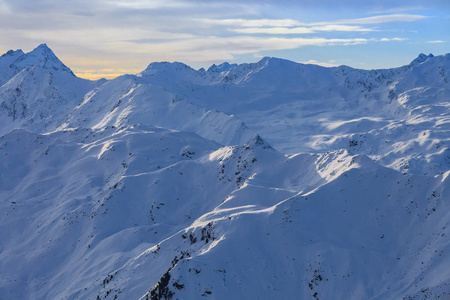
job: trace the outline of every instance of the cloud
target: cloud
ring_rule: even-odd
[[[38,1],[20,0],[13,0],[11,6],[15,12],[26,11],[44,11],[49,12],[53,11],[62,12],[76,11],[78,10],[89,11],[106,12],[116,9],[156,9],[168,7],[185,7],[190,5],[188,1],[160,0],[153,0],[149,1],[139,0],[98,0],[94,1],[84,0],[67,0],[63,1],[55,0],[42,0]]]
[[[2,0],[0,0],[0,14],[9,14],[11,13],[9,8],[6,2]]]
[[[306,64],[312,64],[321,66],[326,67],[334,67],[339,66],[333,63],[334,62],[336,61],[330,61],[330,63],[323,62],[319,62],[315,60],[307,60],[309,61],[304,61],[299,63]]]
[[[212,37],[197,37],[193,39],[174,41],[166,43],[156,44],[150,44],[144,47],[146,52],[148,51],[157,53],[167,51],[167,48],[176,49],[179,54],[191,52],[196,57],[201,60],[202,56],[196,54],[206,51],[215,51],[218,53],[225,52],[235,54],[241,54],[269,50],[277,50],[294,49],[300,47],[313,45],[317,46],[332,45],[346,45],[368,43],[367,39],[360,38],[346,39],[331,39],[316,37],[318,38],[291,38],[273,37],[269,38],[242,36],[232,37]]]
[[[291,19],[207,19],[197,19],[200,21],[207,24],[213,25],[217,25],[239,27],[253,27],[251,28],[258,27],[290,27],[303,25],[299,21]]]
[[[165,59],[182,60],[188,62],[200,62],[217,59],[225,56],[233,58],[233,55],[258,53],[262,51],[283,50],[295,49],[306,46],[343,46],[390,41],[399,41],[404,39],[398,38],[369,39],[363,38],[340,39],[336,38],[323,38],[319,37],[311,38],[260,37],[248,36],[222,37],[213,36],[207,37],[198,36],[191,39],[172,41],[155,44],[141,44],[141,47],[136,48],[128,43],[125,43],[116,45],[116,49],[123,49],[124,52],[135,53],[145,53],[155,58],[164,55]]]
[[[282,34],[280,35],[289,34],[307,34],[317,32],[309,28],[303,27],[297,27],[293,28],[279,27],[265,28],[251,27],[249,28],[245,28],[229,29],[232,31],[241,33],[252,34],[257,34],[261,33],[268,34]]]
[[[342,19],[333,21],[321,22],[314,22],[306,23],[291,19],[204,19],[197,19],[201,22],[212,25],[218,25],[236,27],[248,27],[252,28],[263,27],[293,27],[297,26],[314,27],[315,30],[332,31],[356,31],[353,29],[362,29],[359,31],[367,31],[370,29],[364,29],[358,26],[349,26],[349,24],[356,24],[360,25],[365,24],[376,24],[392,22],[408,22],[421,20],[426,18],[428,16],[408,14],[392,14],[388,15],[382,15],[362,18],[346,19]]]
[[[311,23],[314,25],[318,25],[341,24],[376,24],[394,22],[409,22],[421,20],[429,17],[426,16],[413,14],[390,14],[388,15],[381,15],[369,17],[362,18],[348,19],[343,19],[330,22],[321,22]]]
[[[380,9],[372,11],[371,13],[376,14],[397,13],[400,12],[415,11],[419,11],[428,9],[422,6],[400,6],[402,7],[397,7],[386,9]]]
[[[323,22],[304,23],[291,19],[204,19],[198,19],[198,21],[209,26],[226,26],[229,31],[248,34],[271,34],[275,35],[298,34],[308,34],[320,32],[368,32],[379,31],[378,29],[363,27],[360,25],[377,24],[395,22],[409,22],[421,20],[427,18],[427,16],[410,14],[390,14],[388,15],[382,15],[363,18],[345,19]]]
[[[439,40],[433,40],[431,41],[427,41],[427,43],[435,44],[436,43],[444,43],[447,41]]]
[[[408,39],[404,38],[399,38],[396,37],[392,38],[382,38],[377,41],[383,42],[398,41],[403,41]]]
[[[168,0],[154,0],[150,1],[140,0],[126,0],[128,1],[120,0],[112,0],[114,1],[109,1],[109,3],[116,6],[121,7],[136,9],[155,9],[169,7],[185,7],[190,6],[189,2],[178,1]]]
[[[88,44],[98,49],[110,49],[113,44],[129,41],[133,41],[136,43],[144,43],[148,42],[153,43],[160,43],[168,40],[189,39],[193,38],[196,36],[188,33],[173,33],[143,28],[136,28],[132,30],[125,28],[118,28],[106,26],[102,28],[97,28],[94,32],[87,29],[44,30],[35,31],[19,30],[18,33],[31,39],[39,39],[39,37],[43,36],[54,41],[78,44]],[[149,39],[145,37],[151,37]]]
[[[323,25],[325,26],[303,27],[295,27],[291,28],[281,27],[272,27],[268,28],[264,27],[236,28],[230,29],[232,31],[241,33],[252,34],[256,33],[257,34],[261,33],[268,34],[279,34],[283,35],[288,34],[308,34],[320,32],[345,31],[343,32],[364,32],[377,31],[374,29],[368,28],[364,28],[359,26],[341,25]]]
[[[309,28],[315,31],[344,31],[355,32],[359,32],[378,31],[370,28],[366,28],[358,26],[345,25],[329,24],[331,25],[316,26]]]

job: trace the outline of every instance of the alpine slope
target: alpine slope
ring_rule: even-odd
[[[196,70],[182,63],[154,62],[139,74],[121,76],[111,80],[89,81],[78,77],[43,43],[29,53],[10,50],[0,58],[0,299],[406,299],[450,299],[450,54],[437,56],[421,54],[408,65],[391,69],[363,70],[342,66],[329,68],[266,57],[256,63],[212,65],[209,69]]]

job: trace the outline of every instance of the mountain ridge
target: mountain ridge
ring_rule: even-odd
[[[28,53],[24,53],[21,49],[15,51],[11,50],[0,56],[0,71],[5,74],[3,79],[0,77],[0,85],[2,85],[22,70],[28,67],[40,66],[47,69],[66,71],[75,77],[75,74],[59,60],[50,48],[45,43],[40,45]]]
[[[150,63],[143,72],[150,71],[162,71],[167,67],[176,71],[189,70],[202,73],[204,72],[211,72],[218,73],[227,72],[231,69],[242,68],[251,68],[265,66],[276,63],[284,63],[305,66],[312,66],[320,68],[340,68],[342,67],[356,70],[369,71],[378,71],[395,69],[399,69],[423,63],[429,58],[433,58],[436,57],[432,54],[427,55],[420,53],[416,58],[412,60],[410,64],[398,67],[390,68],[370,69],[372,70],[361,69],[357,69],[344,65],[332,67],[328,67],[312,64],[306,64],[276,57],[262,57],[259,61],[252,63],[245,63],[239,64],[235,63],[223,62],[218,65],[214,64],[209,67],[206,71],[203,68],[196,70],[184,63],[176,61],[172,62],[164,61]],[[19,62],[25,61],[29,61],[28,63],[24,62],[23,65],[32,66],[39,64],[43,65],[47,68],[60,69],[74,73],[66,65],[59,60],[51,49],[44,42],[28,53],[24,53],[21,49],[13,50],[8,51],[0,57],[5,57],[15,55],[21,57]],[[442,55],[437,55],[436,58],[447,56],[450,54],[444,54]],[[30,58],[37,58],[38,60],[34,61]],[[48,65],[45,63],[50,62]]]
[[[19,50],[0,56],[0,74],[11,77],[0,84],[0,288],[0,298],[11,299],[258,299],[300,298],[305,299],[414,299],[450,297],[450,247],[446,237],[450,234],[450,124],[449,85],[450,55],[436,56],[419,55],[409,66],[380,70],[359,70],[344,66],[327,68],[267,57],[256,63],[235,65],[225,63],[205,70],[195,70],[182,63],[152,63],[139,74],[121,76],[111,80],[89,81],[74,76],[46,45],[41,45],[17,64],[22,70],[11,68],[9,62],[25,55]]]

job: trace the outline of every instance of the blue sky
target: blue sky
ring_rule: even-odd
[[[41,43],[47,43],[61,59],[79,76],[89,78],[112,77],[125,73],[137,73],[154,61],[181,61],[195,68],[206,67],[214,63],[229,62],[254,62],[265,56],[275,56],[299,62],[319,64],[329,66],[345,64],[353,67],[366,69],[395,67],[407,64],[420,53],[444,54],[450,52],[450,0],[408,1],[384,0],[364,1],[344,0],[336,1],[314,0],[207,1],[161,0],[68,0],[64,1],[48,0],[35,1],[23,0],[0,0],[0,52],[20,48],[28,52]]]

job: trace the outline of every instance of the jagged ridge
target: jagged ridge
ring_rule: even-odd
[[[449,56],[421,56],[408,66],[385,70],[358,70],[347,67],[327,68],[301,64],[274,58],[264,58],[259,63],[236,65],[224,64],[197,71],[181,63],[153,63],[140,74],[122,76],[110,81],[89,82],[73,76],[44,44],[27,55],[20,51],[9,52],[0,58],[0,74],[12,74],[0,88],[1,113],[0,164],[0,295],[16,299],[196,299],[204,297],[247,299],[312,298],[389,299],[435,297],[448,298],[450,279],[446,272],[450,259],[447,242],[450,180],[448,81]],[[20,70],[9,67],[15,61]],[[266,139],[282,152],[271,148]]]

